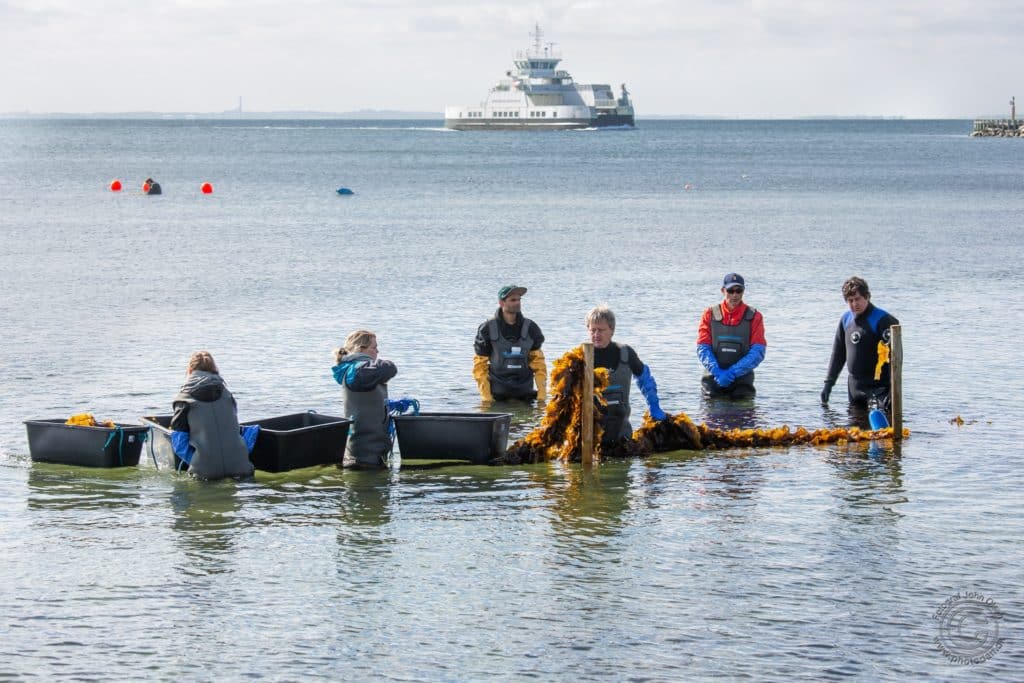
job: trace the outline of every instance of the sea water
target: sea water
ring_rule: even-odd
[[[650,679],[734,678],[1009,679],[1024,667],[1018,620],[1022,610],[1022,352],[1014,319],[1023,306],[1024,149],[1018,140],[968,138],[968,121],[641,121],[635,130],[538,134],[449,132],[437,122],[97,120],[0,120],[0,370],[4,375],[0,404],[0,677],[193,679],[198,678],[473,680],[485,678]],[[328,467],[258,477],[250,483],[200,483],[151,467],[96,470],[31,463],[22,420],[83,413],[125,422],[169,411],[191,350],[212,351],[247,420],[307,410],[338,414],[341,394],[330,373],[332,349],[358,327],[377,331],[381,352],[400,368],[390,394],[417,397],[425,411],[482,411],[471,374],[473,337],[506,283],[528,287],[523,311],[542,326],[549,363],[585,339],[584,313],[602,302],[617,313],[616,341],[632,345],[657,379],[663,408],[718,426],[846,426],[844,373],[826,409],[817,400],[843,303],[839,285],[855,273],[869,280],[875,303],[901,319],[904,353],[904,442],[670,453],[588,469],[560,464],[351,472]],[[753,402],[727,404],[702,401],[694,345],[699,318],[731,270],[747,278],[746,300],[764,314],[768,346]],[[513,413],[513,438],[538,425],[541,410],[521,404],[495,406]],[[138,192],[149,175],[164,187],[158,198]],[[972,646],[984,652],[973,664],[955,660]],[[634,390],[634,417],[645,407]]]

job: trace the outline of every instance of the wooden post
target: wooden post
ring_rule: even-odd
[[[901,326],[897,324],[890,327],[890,342],[891,402],[893,437],[895,441],[901,441],[903,429],[902,410],[902,374],[903,356],[901,332]]]
[[[594,347],[592,342],[584,342],[583,346],[584,358],[584,369],[583,386],[581,400],[581,461],[584,466],[591,466],[593,459],[594,405],[593,401],[594,387]]]

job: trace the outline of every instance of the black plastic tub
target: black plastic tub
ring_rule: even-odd
[[[35,461],[104,468],[138,466],[141,450],[148,430],[145,426],[118,424],[114,427],[96,427],[65,424],[64,418],[25,421],[31,459]]]
[[[159,467],[169,467],[176,470],[180,468],[183,471],[187,471],[188,467],[174,452],[171,440],[170,424],[172,415],[159,415],[140,418],[140,422],[150,430],[149,441],[147,447],[149,455]]]
[[[258,425],[260,429],[255,446],[250,457],[256,469],[271,472],[278,472],[318,465],[335,464],[342,465],[351,420],[312,412],[304,412],[244,422],[243,426]]]
[[[505,455],[511,418],[510,413],[466,413],[424,412],[417,415],[403,415],[394,417],[401,460],[465,460],[477,464],[487,464]]]

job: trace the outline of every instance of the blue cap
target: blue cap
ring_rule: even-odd
[[[510,295],[514,293],[521,295],[527,293],[527,288],[515,285],[506,285],[501,288],[498,293],[499,299],[503,300]]]
[[[723,288],[728,289],[731,287],[738,286],[745,289],[745,285],[744,278],[740,275],[736,273],[730,273],[725,276],[723,282]]]

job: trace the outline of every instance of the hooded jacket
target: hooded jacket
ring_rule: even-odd
[[[247,477],[253,474],[254,468],[248,457],[248,449],[240,434],[235,401],[220,375],[200,370],[192,372],[173,401],[174,413],[171,422],[171,430],[189,432],[189,442],[195,449],[189,468],[190,474],[200,479],[219,479],[229,477]]]

